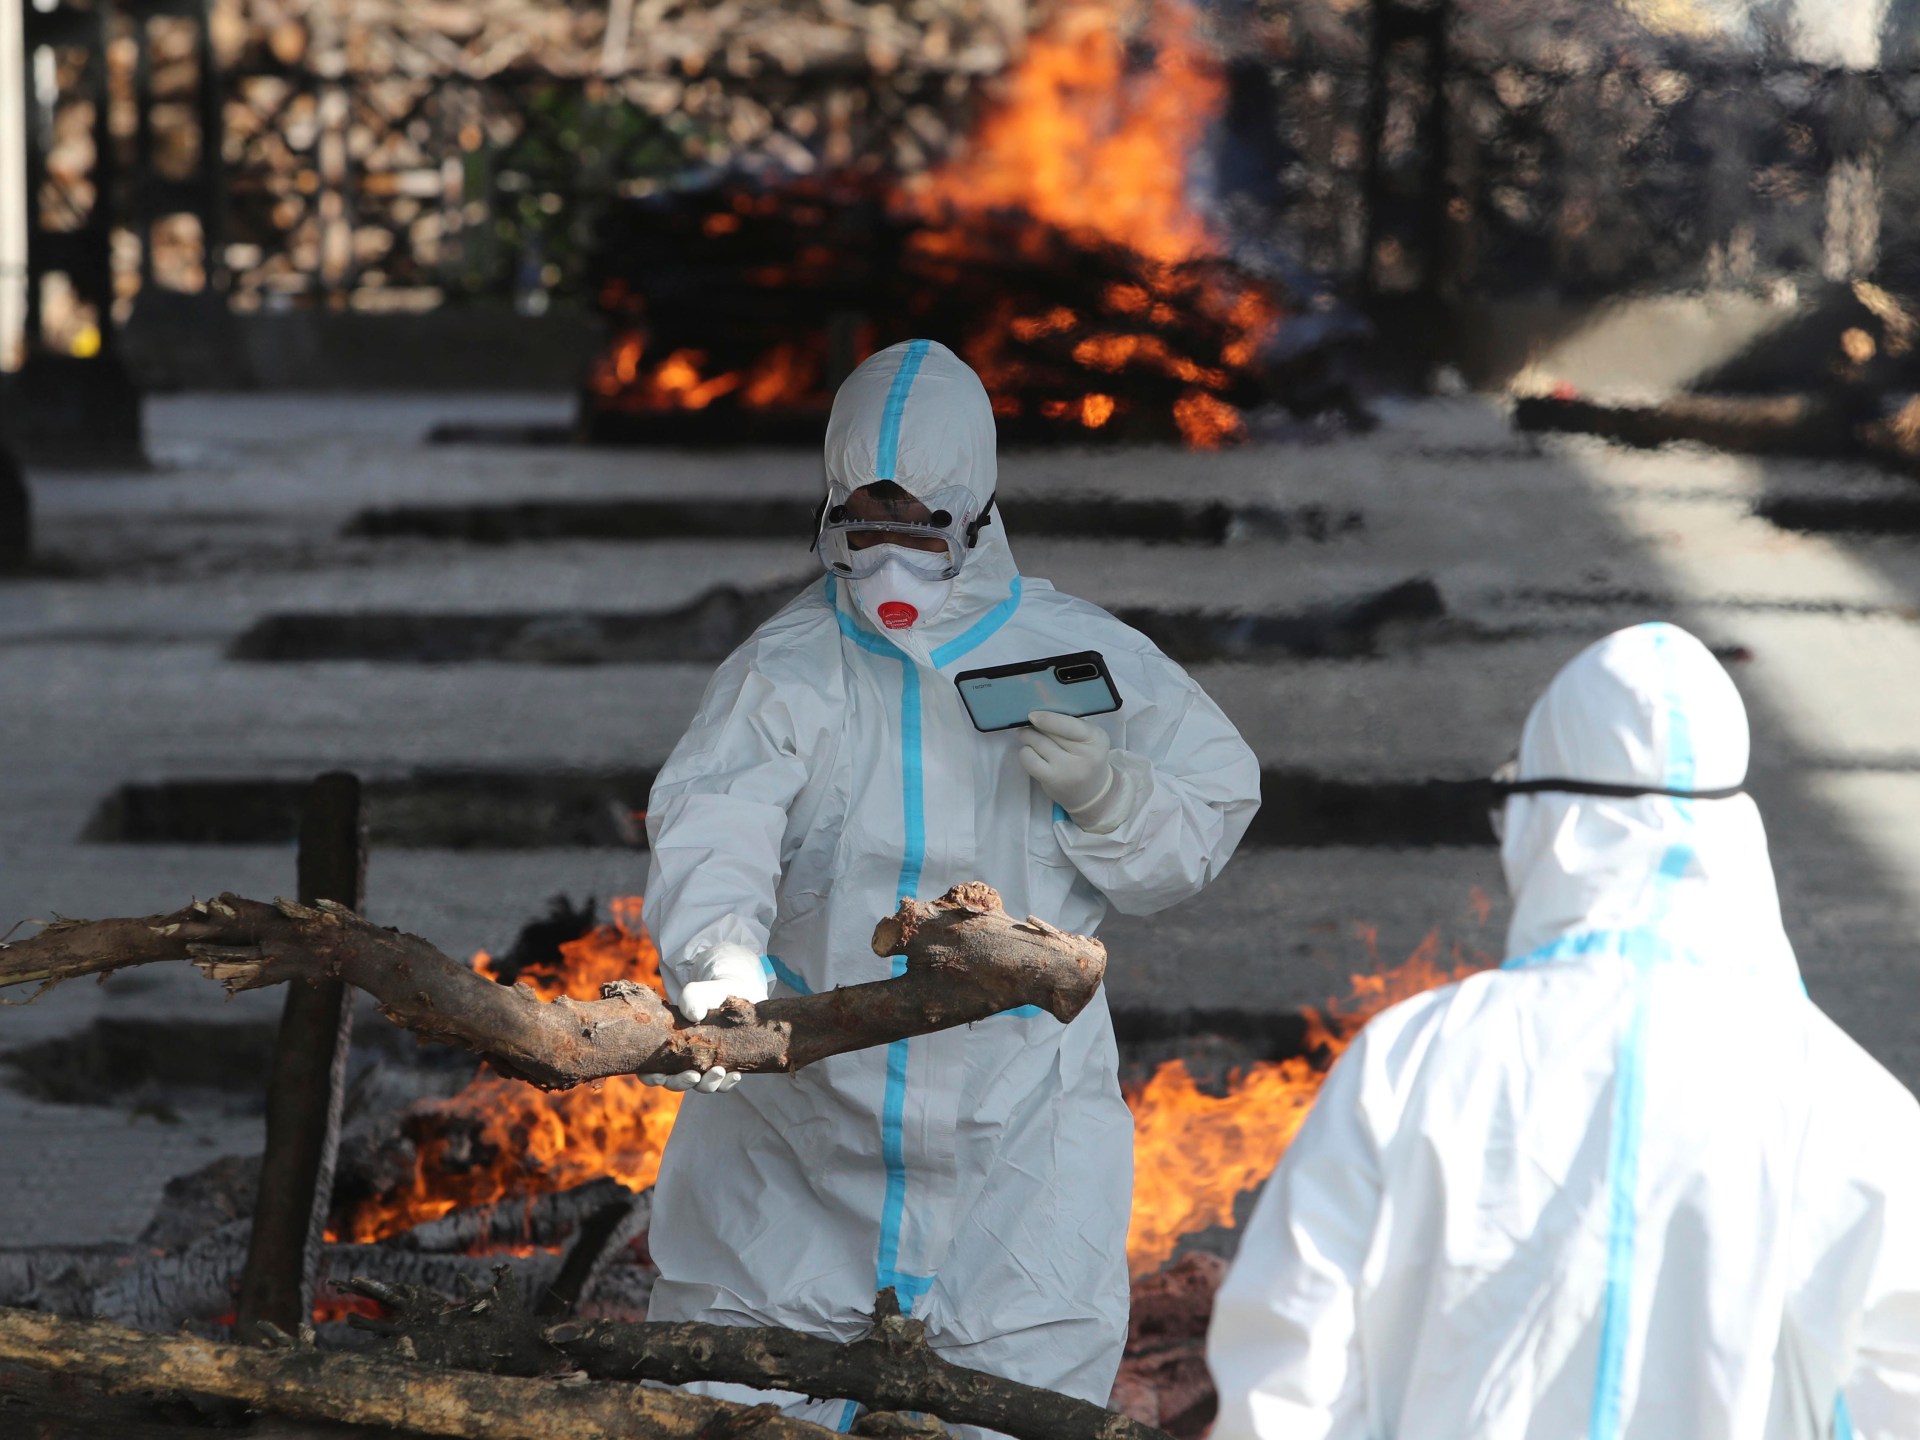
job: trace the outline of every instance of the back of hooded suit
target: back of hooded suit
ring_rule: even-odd
[[[1194,684],[1144,638],[1099,609],[1019,574],[991,504],[996,478],[992,411],[976,376],[941,346],[913,341],[868,360],[837,396],[827,438],[827,477],[845,491],[888,478],[918,497],[965,490],[985,522],[938,614],[905,632],[877,629],[833,576],[808,589],[720,666],[693,724],[661,773],[650,800],[648,910],[670,992],[693,977],[681,957],[718,942],[763,954],[777,993],[811,993],[897,974],[904,961],[871,954],[871,927],[905,896],[932,897],[962,879],[995,885],[1010,911],[1092,934],[1109,904],[1140,915],[1194,895],[1226,862],[1257,806],[1258,766],[1228,721]],[[792,1076],[752,1076],[729,1094],[687,1103],[664,1156],[651,1235],[660,1274],[650,1318],[777,1324],[846,1339],[863,1332],[877,1288],[890,1286],[953,1360],[1104,1403],[1119,1361],[1129,1304],[1124,1246],[1130,1198],[1132,1135],[1104,993],[1071,1025],[1023,1012],[818,1063]],[[1124,707],[1098,718],[1138,794],[1134,811],[1110,833],[1089,834],[1056,810],[1017,761],[1021,732],[977,733],[952,684],[958,671],[1089,649],[1104,653]],[[830,1425],[851,1415],[838,1404],[810,1408]]]
[[[1760,816],[1749,797],[1607,796],[1546,790],[1507,800],[1502,855],[1516,904],[1504,967],[1383,1012],[1335,1067],[1310,1118],[1260,1200],[1214,1314],[1209,1355],[1223,1401],[1214,1440],[1281,1437],[1705,1440],[1920,1436],[1920,1106],[1809,1002],[1783,931]],[[1698,640],[1668,625],[1620,631],[1568,664],[1534,709],[1521,743],[1519,777],[1699,794],[1738,789],[1747,769],[1747,719],[1729,678]]]

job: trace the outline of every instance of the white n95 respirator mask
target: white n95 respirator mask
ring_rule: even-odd
[[[948,602],[954,583],[954,578],[933,579],[923,573],[926,555],[906,547],[886,543],[860,552],[863,559],[871,560],[879,552],[886,552],[869,573],[848,579],[856,605],[882,629],[894,631],[907,630],[931,620]]]

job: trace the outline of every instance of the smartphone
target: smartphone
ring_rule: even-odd
[[[1117,711],[1122,703],[1102,655],[1096,651],[1084,651],[960,673],[954,681],[976,729],[986,733],[1028,725],[1028,714],[1038,710],[1083,717]]]

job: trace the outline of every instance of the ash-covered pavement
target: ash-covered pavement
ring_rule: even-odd
[[[1608,629],[1655,617],[1687,624],[1726,656],[1755,720],[1754,790],[1769,824],[1789,924],[1812,995],[1911,1086],[1920,1082],[1920,591],[1920,539],[1793,534],[1753,515],[1763,498],[1907,495],[1911,484],[1851,465],[1758,461],[1684,449],[1648,453],[1514,436],[1499,405],[1462,399],[1390,405],[1376,434],[1199,456],[1166,450],[1003,455],[1001,499],[1022,569],[1116,610],[1232,612],[1274,623],[1212,633],[1223,655],[1189,665],[1288,786],[1270,804],[1307,805],[1324,783],[1358,786],[1342,843],[1247,847],[1207,895],[1156,918],[1108,922],[1113,998],[1120,1011],[1224,1010],[1259,1018],[1344,994],[1352,971],[1397,963],[1436,928],[1446,949],[1498,957],[1506,905],[1492,844],[1409,847],[1405,815],[1364,787],[1475,779],[1508,754],[1530,701],[1563,660]],[[35,475],[42,574],[0,583],[0,924],[37,917],[145,914],[225,889],[264,897],[293,888],[291,844],[109,843],[101,806],[124,785],[195,780],[303,780],[328,767],[395,779],[433,768],[542,774],[644,772],[663,759],[697,702],[711,662],[565,664],[585,615],[670,611],[723,584],[749,592],[818,574],[806,539],[482,543],[342,535],[367,508],[577,499],[813,500],[817,452],[696,453],[424,444],[435,422],[565,422],[565,398],[284,396],[159,398],[149,405],[152,474]],[[12,1244],[130,1239],[168,1176],[258,1142],[258,1118],[214,1105],[143,1104],[136,1085],[102,1105],[0,1093],[0,1219]],[[613,843],[571,849],[374,848],[368,911],[459,954],[501,947],[559,891],[605,900],[643,885],[645,854]],[[228,647],[270,615],[359,613],[536,617],[536,641],[501,658],[453,663],[231,659]],[[0,1052],[86,1031],[98,1018],[161,1029],[192,1018],[271,1023],[277,992],[232,1001],[182,967],[66,986],[27,1008],[0,1009]],[[1327,525],[1261,528],[1218,545],[1022,536],[1021,501],[1072,495],[1086,500],[1174,499],[1324,514]],[[1361,605],[1417,579],[1432,581],[1440,603]],[[1323,834],[1312,816],[1282,816],[1281,838]]]

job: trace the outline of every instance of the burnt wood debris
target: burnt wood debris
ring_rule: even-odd
[[[683,1383],[716,1380],[800,1393],[819,1399],[854,1399],[873,1412],[926,1412],[950,1423],[972,1424],[1031,1440],[1149,1440],[1161,1432],[1099,1406],[946,1362],[926,1344],[924,1323],[902,1314],[893,1290],[877,1295],[873,1323],[866,1336],[845,1344],[780,1328],[727,1326],[695,1322],[633,1324],[607,1320],[543,1325],[523,1302],[510,1271],[502,1268],[487,1290],[454,1303],[428,1290],[356,1280],[351,1287],[388,1307],[390,1318],[352,1322],[381,1335],[390,1350],[432,1365],[535,1376],[570,1366],[596,1380]]]
[[[388,1306],[392,1318],[356,1322],[383,1337],[384,1356],[329,1354],[269,1327],[266,1346],[246,1349],[189,1336],[155,1336],[96,1321],[74,1321],[21,1310],[0,1310],[0,1359],[86,1378],[109,1389],[175,1390],[231,1399],[296,1418],[344,1421],[475,1440],[564,1440],[614,1434],[649,1440],[752,1435],[757,1440],[806,1440],[833,1432],[762,1407],[744,1407],[639,1383],[721,1380],[863,1403],[870,1412],[853,1426],[853,1435],[944,1435],[940,1421],[987,1425],[1020,1440],[1168,1440],[1163,1431],[1096,1405],[950,1364],[926,1345],[923,1323],[902,1315],[891,1290],[879,1293],[869,1334],[846,1345],[781,1329],[703,1324],[543,1323],[524,1303],[504,1267],[492,1285],[455,1302],[428,1290],[357,1280],[354,1288]]]

